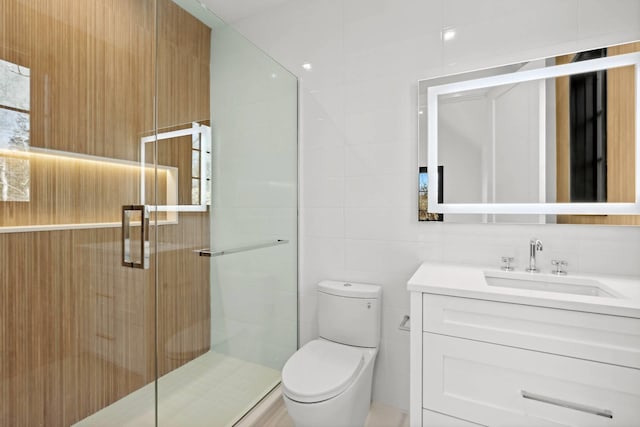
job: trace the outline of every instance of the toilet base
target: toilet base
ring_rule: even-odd
[[[291,400],[283,393],[286,408],[296,427],[364,427],[371,403],[372,379],[376,353],[374,349],[367,356],[364,367],[351,386],[338,396],[321,402],[309,403],[303,403]]]

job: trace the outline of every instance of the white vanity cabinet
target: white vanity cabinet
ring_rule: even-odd
[[[624,295],[624,289],[617,293],[618,304],[610,297],[601,307],[589,306],[590,300],[583,296],[554,295],[550,292],[532,292],[510,289],[482,289],[487,283],[479,283],[476,291],[468,289],[461,291],[458,280],[475,280],[473,274],[457,279],[453,277],[448,285],[442,280],[448,268],[453,276],[457,272],[468,273],[470,268],[425,264],[419,268],[433,270],[429,272],[418,270],[409,283],[411,294],[411,361],[410,426],[640,426],[640,310],[634,311],[632,300],[637,294]]]

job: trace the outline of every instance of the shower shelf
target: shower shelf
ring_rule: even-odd
[[[213,251],[209,249],[204,249],[194,250],[201,256],[210,257],[214,257],[232,254],[242,252],[281,245],[289,243],[289,240],[279,239],[274,241],[270,241],[262,243],[223,250]]]

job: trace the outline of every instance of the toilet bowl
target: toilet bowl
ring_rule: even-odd
[[[320,338],[309,342],[292,355],[283,368],[282,377],[283,396],[287,410],[297,427],[360,427],[364,425],[370,406],[374,365],[378,349],[380,330],[380,287],[374,285],[354,284],[340,282],[324,281],[318,285],[318,321]]]
[[[284,401],[290,416],[295,422],[296,427],[316,427],[337,426],[341,427],[362,426],[368,413],[371,399],[371,389],[374,365],[377,349],[352,347],[319,339],[308,343],[295,354],[296,358],[287,363],[282,375]]]

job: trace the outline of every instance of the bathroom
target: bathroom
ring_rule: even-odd
[[[192,425],[178,417],[177,400],[162,402],[171,389],[158,382],[158,402],[153,393],[154,379],[211,350],[269,370],[248,377],[265,379],[250,395],[239,397],[247,383],[239,368],[227,379],[231,390],[216,393],[209,402],[211,413],[237,404],[237,413],[219,425],[233,424],[279,382],[278,371],[296,350],[318,337],[318,284],[325,279],[382,286],[381,337],[373,374],[372,407],[391,411],[392,425],[410,422],[410,333],[397,327],[411,309],[407,283],[424,261],[499,268],[503,256],[512,257],[519,272],[528,266],[530,238],[535,237],[545,244],[537,259],[541,270],[551,271],[551,260],[567,260],[567,274],[640,276],[640,227],[605,225],[484,224],[450,221],[455,215],[445,213],[445,222],[418,221],[419,81],[486,68],[632,42],[640,39],[640,2],[571,0],[527,2],[454,0],[394,2],[389,0],[267,1],[202,0],[174,2],[189,13],[184,14],[167,1],[39,1],[1,0],[1,60],[31,69],[30,103],[17,112],[31,111],[31,146],[50,150],[30,153],[31,197],[48,194],[40,215],[23,202],[0,202],[1,307],[0,425],[72,425],[151,383],[151,392],[115,416],[132,420],[132,410],[149,415],[160,425]],[[195,175],[178,180],[190,184],[176,195],[166,190],[184,139],[159,140],[162,133],[192,128],[194,122],[212,129],[211,208],[192,195]],[[151,214],[150,269],[129,269],[121,264],[121,206],[145,204],[149,205],[192,206]],[[140,139],[157,134],[159,141],[143,145],[149,168],[140,173]],[[131,240],[139,239],[139,219],[132,211]],[[206,256],[262,244],[271,246],[226,255]],[[184,154],[190,163],[197,149],[191,145]],[[10,22],[31,22],[20,28],[9,27]],[[37,177],[38,162],[49,175]],[[105,197],[79,197],[84,191]],[[121,59],[130,66],[114,66]]]

